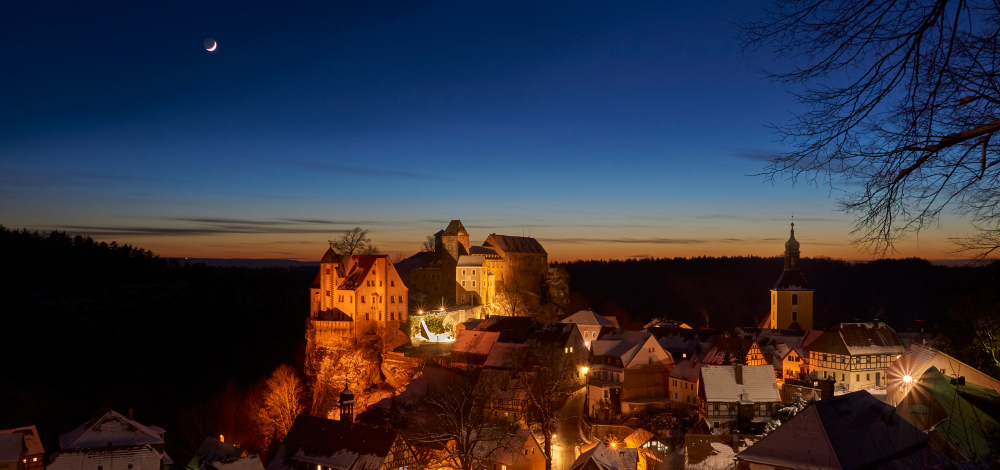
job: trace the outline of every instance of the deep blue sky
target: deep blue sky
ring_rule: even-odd
[[[773,185],[754,175],[765,165],[758,157],[781,149],[765,124],[787,120],[796,105],[782,87],[761,78],[760,69],[779,67],[768,51],[741,55],[731,22],[757,17],[761,4],[754,2],[364,2],[307,4],[207,1],[101,3],[8,2],[0,6],[0,222],[6,226],[66,230],[143,246],[169,256],[318,258],[332,233],[358,224],[368,228],[383,251],[416,251],[424,235],[440,229],[440,221],[462,218],[477,243],[493,232],[519,235],[529,228],[555,259],[655,255],[777,254],[794,213],[805,256],[866,257],[849,246],[850,217],[835,211],[837,191],[782,182]],[[903,246],[902,254],[940,258],[947,227]],[[218,52],[209,54],[202,45],[209,36],[219,42]]]

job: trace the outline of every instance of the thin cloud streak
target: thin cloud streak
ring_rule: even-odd
[[[435,176],[424,174],[400,171],[340,165],[333,165],[325,163],[300,161],[292,161],[287,164],[300,169],[307,169],[311,171],[319,171],[365,177],[378,177],[429,181],[441,179]]]

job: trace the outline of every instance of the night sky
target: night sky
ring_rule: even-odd
[[[703,2],[322,2],[294,7],[287,2],[3,2],[0,9],[0,222],[7,227],[65,231],[142,246],[164,256],[318,259],[338,229],[365,226],[383,252],[415,252],[425,236],[455,218],[462,219],[477,245],[491,232],[538,237],[554,260],[656,256],[780,254],[793,213],[804,256],[870,259],[850,244],[851,217],[836,210],[839,189],[784,181],[771,184],[759,175],[769,154],[783,149],[766,125],[786,122],[797,106],[785,89],[762,78],[761,69],[788,66],[766,51],[742,54],[731,22],[756,18],[762,4],[749,1]],[[946,237],[964,235],[968,226],[950,218],[942,226],[900,245],[898,256],[948,257]],[[204,50],[206,37],[219,41],[215,54]]]

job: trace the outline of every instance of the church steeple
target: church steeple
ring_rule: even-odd
[[[791,224],[790,236],[789,240],[785,242],[784,263],[784,270],[797,270],[799,269],[800,243],[795,239],[794,232],[794,223]]]
[[[792,222],[789,237],[784,246],[784,270],[771,290],[771,305],[769,319],[765,323],[769,329],[792,329],[811,330],[813,326],[813,290],[800,269],[800,243],[795,239],[794,224]]]

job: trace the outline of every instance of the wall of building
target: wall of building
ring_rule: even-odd
[[[670,377],[669,390],[672,405],[679,407],[690,408],[698,408],[698,387],[697,381],[690,381],[685,379],[674,377]]]
[[[813,329],[813,291],[809,290],[771,290],[771,328],[780,329],[787,329],[793,322],[797,322],[802,329],[807,331]],[[793,295],[798,295],[797,305],[793,305],[792,300]],[[797,316],[792,314],[797,311]]]
[[[855,356],[849,356],[823,353],[818,351],[809,351],[810,376],[821,379],[832,377],[838,382],[838,386],[844,387],[848,390],[857,390],[879,386],[885,386],[885,370],[896,360],[897,356],[888,354]]]

